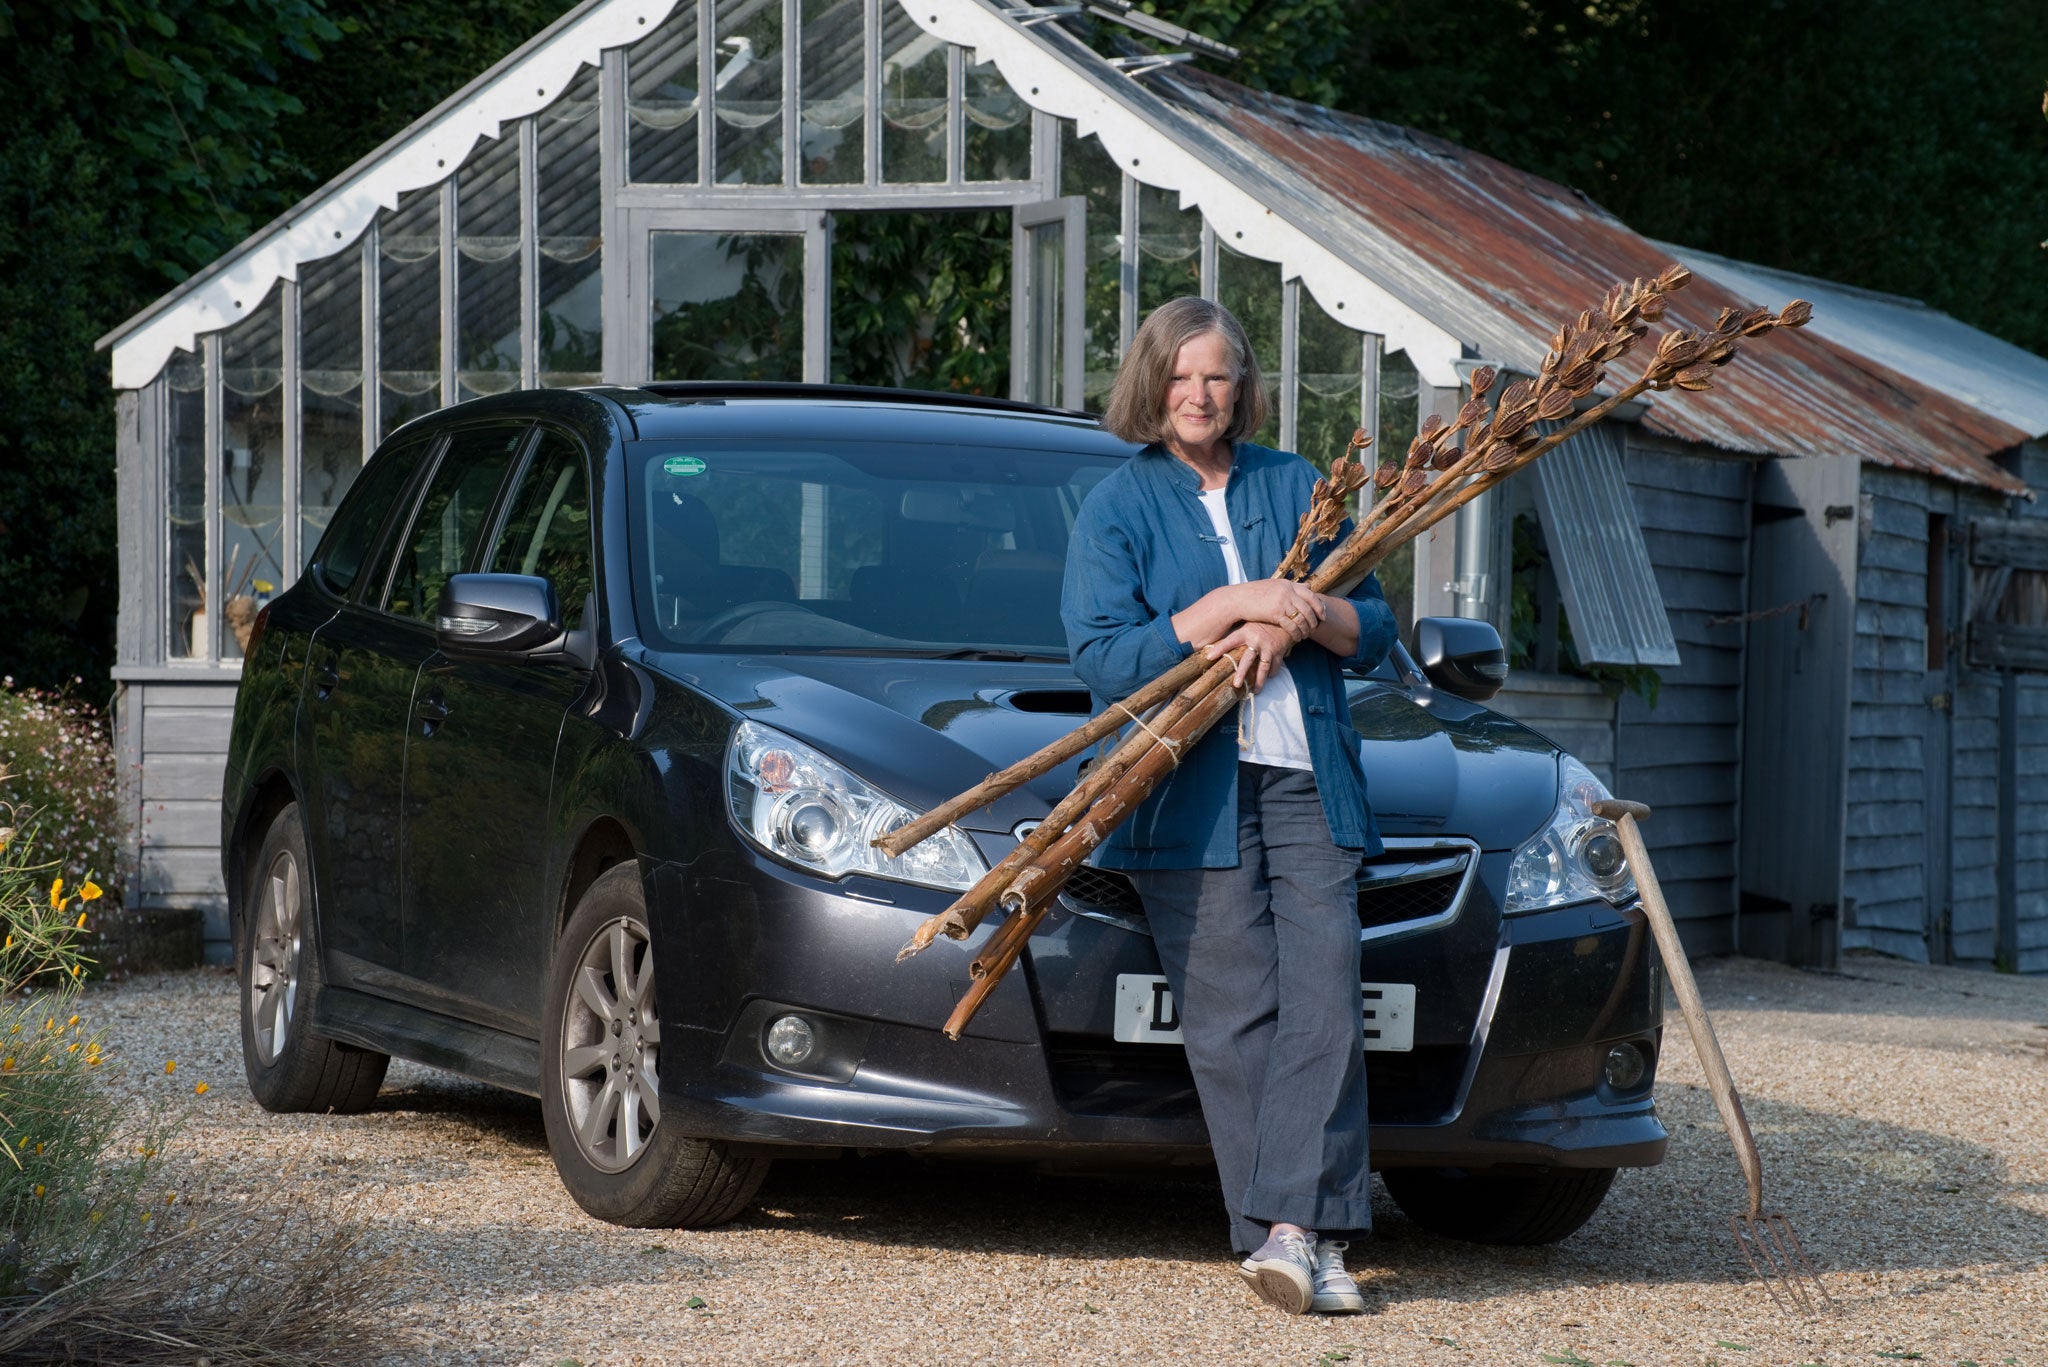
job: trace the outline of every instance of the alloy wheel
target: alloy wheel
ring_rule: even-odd
[[[248,1010],[258,1056],[264,1065],[274,1065],[288,1045],[294,1023],[301,972],[302,931],[300,909],[300,868],[293,852],[282,849],[272,861],[263,880],[255,920],[248,985]]]
[[[620,1172],[633,1165],[650,1142],[660,1117],[658,1066],[659,1026],[655,1003],[651,948],[644,928],[623,917],[605,924],[587,943],[577,965],[562,1024],[561,1088],[577,1143],[585,1159],[604,1172]]]

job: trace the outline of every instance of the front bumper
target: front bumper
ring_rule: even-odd
[[[647,886],[663,1005],[663,1116],[695,1136],[765,1144],[969,1154],[1089,1164],[1208,1161],[1207,1135],[1179,1046],[1114,1043],[1100,1026],[1118,973],[1157,973],[1150,936],[1064,906],[1048,917],[1024,962],[1002,982],[957,1044],[937,1029],[968,985],[967,964],[993,930],[987,925],[963,946],[946,940],[901,966],[894,956],[919,923],[951,901],[946,893],[858,877],[828,886],[748,851],[723,849],[688,865],[651,865]],[[1501,921],[1486,889],[1500,885],[1506,856],[1488,856],[1454,923],[1367,947],[1366,978],[1419,984],[1416,1049],[1367,1055],[1373,1165],[1611,1167],[1657,1164],[1669,1142],[1649,1094],[1662,1016],[1653,949],[1640,913],[1592,902]],[[762,1047],[768,1022],[794,1012],[816,1025],[820,1051],[799,1070],[776,1066]],[[1632,1039],[1650,1051],[1652,1072],[1629,1094],[1615,1094],[1600,1077],[1608,1047]]]

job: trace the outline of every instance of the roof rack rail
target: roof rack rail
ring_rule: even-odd
[[[1004,411],[1087,419],[1091,414],[1012,399],[948,391],[779,381],[650,381],[618,386],[668,398],[685,400],[833,398],[873,402],[929,405]]]

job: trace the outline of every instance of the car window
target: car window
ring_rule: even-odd
[[[631,468],[634,585],[641,627],[680,648],[947,654],[991,649],[1064,659],[1066,648],[1059,603],[1068,535],[1079,500],[1123,457],[1086,452],[863,442],[758,443],[638,443]]]
[[[391,613],[424,621],[431,620],[448,577],[468,567],[479,545],[491,506],[512,460],[531,429],[523,424],[459,429],[453,434],[426,490],[393,566],[386,603]]]
[[[344,500],[319,545],[315,557],[320,578],[338,595],[349,592],[389,511],[436,437],[427,434],[396,444],[374,456],[363,475]]]
[[[586,469],[582,449],[568,436],[545,430],[512,497],[508,517],[487,564],[490,572],[544,576],[552,582],[564,615],[574,622],[593,583],[591,527]]]

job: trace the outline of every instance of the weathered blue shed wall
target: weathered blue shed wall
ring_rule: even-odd
[[[1645,833],[1660,880],[1692,953],[1723,953],[1735,948],[1744,633],[1739,623],[1712,624],[1716,618],[1739,618],[1745,610],[1753,462],[1632,434],[1624,471],[1682,663],[1659,671],[1661,683],[1654,706],[1633,692],[1621,694],[1617,709],[1615,792],[1653,807]]]
[[[2048,675],[2037,673],[2016,674],[2017,693],[2015,751],[2017,849],[2014,872],[2018,924],[2016,966],[2020,972],[2048,973]],[[2023,450],[2020,474],[2035,490],[2048,491],[2048,445],[2032,442]],[[2022,505],[2021,516],[2048,519],[2048,496],[2034,503]]]

